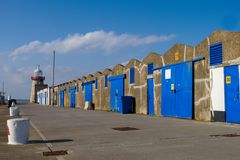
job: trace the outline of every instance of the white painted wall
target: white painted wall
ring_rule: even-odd
[[[37,103],[40,103],[40,95],[39,97],[40,92],[38,90],[37,95]]]
[[[215,111],[225,111],[225,101],[224,84],[224,69],[225,68],[222,67],[218,68],[210,69],[210,76],[211,84],[210,82],[211,92],[211,102],[212,110]]]
[[[47,91],[47,95],[48,93],[47,98],[47,105],[50,105],[51,104],[50,99],[51,101],[51,97],[50,88],[48,86]]]

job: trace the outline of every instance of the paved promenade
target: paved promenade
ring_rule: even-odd
[[[110,160],[114,159],[123,160],[129,159],[138,160],[157,160],[161,159],[166,160],[211,160],[215,159],[222,160],[238,160],[240,156],[239,148],[240,144],[240,137],[236,136],[240,133],[240,125],[236,124],[232,125],[223,123],[200,122],[191,120],[186,120],[171,118],[144,116],[146,115],[133,115],[135,114],[123,115],[117,113],[98,111],[85,111],[78,109],[63,108],[63,109],[37,105],[28,105],[20,107],[22,116],[31,118],[32,124],[31,129],[30,144],[21,146],[10,146],[6,144],[6,134],[2,129],[8,116],[6,116],[6,110],[1,108],[1,128],[0,159],[64,159],[69,160],[74,159],[78,160],[81,159],[85,160],[89,159],[94,160]],[[46,157],[42,156],[42,152],[49,151],[49,147],[52,151],[67,150],[69,154],[62,156],[58,156]]]

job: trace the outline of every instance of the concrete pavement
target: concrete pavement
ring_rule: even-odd
[[[63,109],[37,105],[28,105],[26,106],[21,106],[21,110],[25,115],[31,119],[33,123],[52,145],[52,150],[68,150],[69,154],[57,158],[66,159],[97,159],[101,160],[112,159],[135,159],[139,160],[150,159],[162,159],[181,160],[192,159],[196,160],[229,159],[239,159],[240,154],[239,150],[240,142],[240,137],[225,137],[219,136],[215,137],[209,135],[240,134],[240,126],[222,123],[199,122],[190,120],[185,120],[172,118],[156,117],[128,114],[130,115],[122,115],[118,113],[105,112],[101,111],[84,111],[79,109],[63,108]],[[133,127],[140,130],[124,131],[119,131],[112,129],[117,127]]]
[[[9,119],[14,118],[9,116],[9,112],[7,106],[0,105],[0,159],[3,160],[13,160],[17,159],[26,160],[37,160],[44,159],[48,160],[52,159],[56,159],[56,157],[44,157],[43,158],[42,153],[49,150],[36,131],[31,127],[30,126],[30,131],[29,144],[25,145],[8,145],[7,142],[8,142],[7,135],[7,128],[6,121]]]

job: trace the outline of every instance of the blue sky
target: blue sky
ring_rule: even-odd
[[[30,77],[36,65],[40,64],[46,77],[46,83],[51,83],[51,53],[54,48],[57,52],[57,64],[56,81],[59,83],[77,78],[90,73],[94,73],[98,70],[102,70],[117,63],[122,63],[134,58],[141,59],[145,57],[147,53],[153,51],[161,54],[168,50],[174,43],[185,43],[189,45],[194,45],[198,43],[206,37],[213,31],[221,29],[233,31],[240,31],[240,1],[236,0],[205,0],[197,1],[183,0],[179,1],[175,0],[170,0],[166,1],[160,0],[76,0],[14,0],[0,0],[0,81],[5,81],[5,85],[7,92],[15,98],[29,98],[31,83]]]

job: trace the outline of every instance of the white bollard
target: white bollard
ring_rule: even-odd
[[[12,144],[15,145],[20,144],[24,144],[28,143],[29,135],[29,119],[27,118],[14,118],[16,119],[11,119],[7,120],[8,134],[8,144]]]
[[[11,105],[13,108],[15,106],[15,102],[12,102]]]
[[[10,116],[19,116],[20,112],[20,110],[18,106],[13,106],[15,107],[11,107],[9,108]]]
[[[92,110],[93,109],[92,104],[91,102],[87,101],[86,100],[84,110]]]

